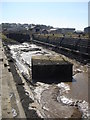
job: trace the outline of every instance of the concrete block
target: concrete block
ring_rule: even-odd
[[[44,56],[40,55],[42,56],[33,56],[32,59],[32,80],[35,81],[40,81],[51,82],[49,81],[58,82],[56,81],[61,82],[71,82],[72,80],[72,66],[73,66],[72,64],[68,62],[63,60],[60,56]]]

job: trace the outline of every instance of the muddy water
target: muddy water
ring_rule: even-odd
[[[70,117],[76,118],[80,118],[81,116],[80,111],[75,108],[76,107],[70,106],[66,106],[58,102],[57,102],[56,98],[58,90],[58,89],[54,87],[56,86],[51,86],[48,90],[43,91],[41,98],[41,104],[44,110],[44,112],[47,116],[47,118],[72,118]]]
[[[88,89],[89,87],[88,82],[89,78],[88,80],[89,73],[88,66],[87,65],[83,65],[75,60],[70,59],[62,55],[63,58],[68,61],[72,63],[73,65],[73,77],[72,82],[68,82],[66,83],[70,86],[70,90],[68,94],[66,94],[66,96],[71,98],[74,99],[80,100],[84,100],[88,102]]]
[[[68,83],[70,86],[70,90],[68,94],[65,96],[67,96],[74,99],[84,100],[88,102],[88,73],[77,73],[77,74],[73,76],[73,82],[72,83]]]

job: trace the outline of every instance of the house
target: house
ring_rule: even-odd
[[[63,34],[68,33],[74,33],[75,32],[75,28],[62,28],[62,33],[65,33]]]
[[[48,30],[44,29],[42,31],[43,34],[48,34]]]
[[[76,28],[52,28],[54,29],[50,29],[49,32],[49,33],[56,34],[62,34],[60,33],[64,34],[69,33],[74,33],[75,29]]]
[[[90,26],[85,28],[84,29],[84,33],[90,33]]]
[[[58,29],[57,28],[53,28],[47,31],[51,34],[57,34],[58,32],[57,33]]]

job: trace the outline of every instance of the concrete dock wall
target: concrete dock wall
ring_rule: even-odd
[[[13,39],[19,42],[21,42],[21,43],[26,41],[27,43],[30,39],[30,36],[28,34],[18,33],[8,33],[6,34],[7,38]]]
[[[90,51],[89,53],[90,49],[90,44],[89,39],[85,39],[75,38],[67,38],[63,37],[59,38],[56,38],[52,37],[54,38],[46,37],[42,38],[42,36],[38,35],[40,36],[36,35],[33,35],[33,40],[38,40],[38,41],[50,44],[55,45],[57,47],[61,47],[69,49],[75,52],[75,51],[78,52],[83,55],[83,54],[87,56],[90,56]]]

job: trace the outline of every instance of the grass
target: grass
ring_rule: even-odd
[[[50,36],[48,37],[55,38],[64,37],[73,38],[81,38],[84,39],[82,38],[86,39],[90,36],[88,34],[82,35],[81,33],[80,37],[79,36],[79,34],[73,33],[68,33],[66,34],[65,35],[65,36],[62,34],[36,34],[37,38],[38,36],[43,37],[45,37],[43,38]]]
[[[52,37],[63,37],[63,34],[53,34],[55,35],[51,34],[37,34],[43,37],[49,37],[47,36]]]

